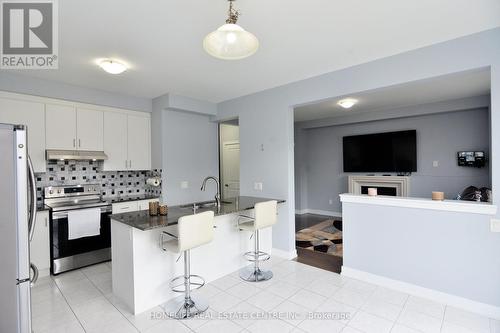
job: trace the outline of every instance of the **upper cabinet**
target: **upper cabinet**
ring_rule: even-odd
[[[104,170],[109,171],[126,170],[128,167],[128,147],[127,143],[128,139],[127,132],[127,123],[128,115],[123,113],[113,112],[104,112],[104,151],[107,155],[108,159],[104,161]]]
[[[86,150],[103,151],[103,112],[89,109],[78,108],[68,105],[60,105],[46,104],[46,131],[47,149],[78,150]]]
[[[127,170],[149,170],[151,166],[151,117],[149,113],[66,101],[26,95],[9,93],[0,91],[0,123],[6,123],[28,125],[28,150],[36,173],[46,172],[46,149],[63,150],[103,151],[108,157],[103,166],[104,170],[112,171]]]
[[[35,172],[46,172],[45,159],[45,106],[43,103],[5,98],[1,97],[0,100],[0,123],[19,124],[27,125],[28,131],[28,152],[31,158]]]
[[[76,129],[77,137],[77,143],[78,149],[94,151],[103,151],[103,137],[104,133],[103,126],[103,112],[89,109],[77,108],[76,119],[77,131]]]
[[[150,121],[150,117],[133,116],[129,114],[128,119],[128,149],[129,169],[134,170],[149,170],[151,166],[151,153],[150,142],[151,138]]]
[[[108,155],[108,159],[104,163],[104,170],[108,171],[129,170],[149,170],[151,166],[151,143],[150,118],[149,114],[139,113],[136,115],[130,113],[108,112],[104,112],[104,152]]]
[[[76,134],[77,133],[76,124],[77,119],[75,107],[68,105],[62,105],[46,104],[46,148],[50,149],[73,150],[77,149]]]

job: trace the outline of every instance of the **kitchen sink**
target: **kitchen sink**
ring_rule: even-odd
[[[192,209],[193,210],[206,208],[215,207],[216,205],[216,201],[214,200],[212,201],[204,201],[180,205],[180,208]],[[232,202],[226,201],[221,201],[221,204],[229,204]]]

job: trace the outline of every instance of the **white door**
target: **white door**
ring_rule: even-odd
[[[76,138],[76,110],[73,106],[49,104],[46,104],[46,145],[47,149],[53,149],[72,150],[77,149]]]
[[[103,126],[104,130],[104,152],[108,157],[108,159],[104,161],[103,168],[106,171],[111,171],[126,170],[128,167],[127,142],[127,120],[128,116],[126,114],[115,112],[104,112],[104,122]]]
[[[79,150],[102,151],[103,149],[103,112],[89,109],[77,108],[77,146]]]
[[[227,198],[239,196],[240,190],[240,146],[239,141],[223,141],[222,164],[222,170],[223,192],[223,197]]]
[[[50,247],[49,218],[49,211],[41,211],[36,214],[36,219],[35,228],[32,240],[30,244],[30,259],[32,263],[36,265],[40,272],[42,276],[48,275],[50,267]]]
[[[35,172],[46,172],[45,149],[45,105],[42,103],[9,99],[4,98],[0,98],[0,123],[17,124],[28,125],[28,151],[32,161]]]
[[[150,128],[150,118],[148,117],[135,116],[129,115],[128,118],[128,157],[129,163],[128,168],[132,170],[149,170],[151,165],[150,146],[151,135]]]

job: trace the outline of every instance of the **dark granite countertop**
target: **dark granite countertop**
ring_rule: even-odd
[[[157,195],[150,195],[144,194],[142,195],[133,195],[116,197],[105,199],[105,201],[112,204],[113,203],[128,202],[133,201],[137,201],[154,199],[158,199],[160,197]]]
[[[144,231],[173,225],[177,224],[180,217],[193,214],[192,203],[191,206],[185,205],[169,207],[168,214],[165,216],[150,216],[148,210],[116,214],[111,215],[111,219]],[[196,209],[196,213],[207,211],[213,211],[217,217],[218,216],[240,212],[246,210],[253,209],[256,203],[272,200],[278,200],[278,203],[284,203],[286,200],[264,198],[244,196],[238,196],[240,197],[226,199],[222,201],[220,211],[214,206]]]

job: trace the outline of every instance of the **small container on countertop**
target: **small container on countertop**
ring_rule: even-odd
[[[439,201],[443,201],[445,199],[444,194],[444,192],[433,191],[432,194],[432,200]]]

